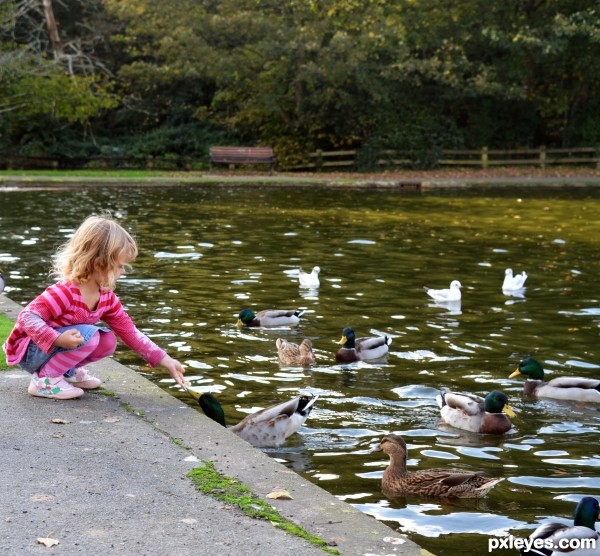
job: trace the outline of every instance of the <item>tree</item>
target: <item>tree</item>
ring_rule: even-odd
[[[21,143],[19,137],[37,135],[51,135],[69,123],[84,124],[103,110],[114,107],[117,99],[109,93],[110,84],[104,75],[95,71],[101,66],[91,63],[92,58],[80,50],[81,41],[62,41],[59,35],[51,0],[44,0],[44,5],[28,0],[3,4],[0,15],[0,126],[3,131],[0,141],[6,145]]]

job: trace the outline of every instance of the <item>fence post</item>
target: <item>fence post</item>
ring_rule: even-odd
[[[322,152],[324,152],[320,149],[317,149],[316,153],[315,162],[315,169],[317,170],[321,170],[323,159]]]
[[[148,155],[146,159],[146,169],[148,170],[152,170],[154,167],[154,160],[152,155]]]
[[[546,157],[547,155],[545,146],[540,146],[539,161],[540,166],[543,170],[546,166]]]
[[[487,146],[482,148],[481,155],[481,161],[482,167],[483,169],[487,169],[489,160],[488,148]]]

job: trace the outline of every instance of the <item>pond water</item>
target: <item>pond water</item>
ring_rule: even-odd
[[[195,389],[216,392],[232,423],[250,411],[306,391],[321,396],[307,424],[280,449],[266,452],[328,491],[403,533],[437,555],[487,554],[488,540],[510,534],[523,538],[543,520],[571,521],[575,502],[583,495],[600,496],[600,404],[525,399],[520,379],[507,379],[523,356],[532,355],[541,361],[550,375],[599,376],[600,272],[600,191],[592,189],[491,189],[418,192],[291,187],[281,188],[218,186],[92,188],[0,191],[0,265],[7,275],[7,295],[23,305],[49,284],[47,273],[52,252],[89,213],[110,210],[137,238],[141,252],[131,274],[119,281],[117,292],[139,327],[188,366],[187,376]],[[388,461],[384,454],[370,452],[384,434],[401,433],[409,444],[409,469],[454,466],[506,478],[484,500],[449,502],[423,498],[387,499],[380,493],[380,480]],[[501,437],[468,433],[441,424],[435,397],[440,388],[483,394],[501,388],[517,413],[512,431]],[[342,327],[353,326],[358,336],[386,334],[394,339],[385,362],[338,365],[334,359]],[[243,308],[300,308],[306,311],[298,329],[236,329],[237,313]],[[295,341],[311,337],[318,362],[311,370],[279,367],[274,340],[281,335]],[[135,353],[120,348],[116,356],[183,401],[195,403],[159,370],[150,370]],[[464,285],[460,309],[436,306],[425,294],[422,286],[445,287],[455,278]],[[529,273],[523,296],[505,296],[500,289],[506,267]],[[321,266],[319,291],[301,291],[295,278],[299,265],[308,270]],[[494,554],[515,554],[514,550],[497,549]]]

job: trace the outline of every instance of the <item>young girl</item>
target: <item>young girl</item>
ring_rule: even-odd
[[[136,243],[129,233],[109,216],[90,216],[81,225],[69,241],[59,248],[53,258],[53,273],[59,280],[26,306],[20,313],[14,328],[3,346],[8,365],[18,365],[33,375],[27,392],[33,396],[57,399],[70,399],[82,396],[85,390],[100,387],[101,380],[90,375],[84,365],[112,355],[115,351],[118,337],[152,366],[160,365],[165,368],[176,382],[184,387],[184,367],[137,329],[113,290],[119,277],[123,275],[127,265],[137,256],[138,251]],[[98,321],[103,321],[109,328],[99,326]]]

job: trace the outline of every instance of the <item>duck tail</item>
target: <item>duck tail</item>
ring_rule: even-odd
[[[478,491],[482,491],[480,492],[486,493],[499,483],[504,480],[503,476],[502,478],[494,478],[487,481],[476,489]]]
[[[386,335],[385,338],[385,344],[389,346],[392,342],[392,337]]]
[[[440,409],[447,405],[445,398],[446,391],[442,390],[441,390],[439,394],[436,397],[436,401]]]
[[[306,396],[306,395],[300,397],[298,405],[296,412],[304,416],[308,416],[312,410],[314,405],[317,400],[319,396],[318,395]]]
[[[296,310],[295,312],[294,310],[294,315],[299,318],[303,315],[305,311],[303,310]]]

